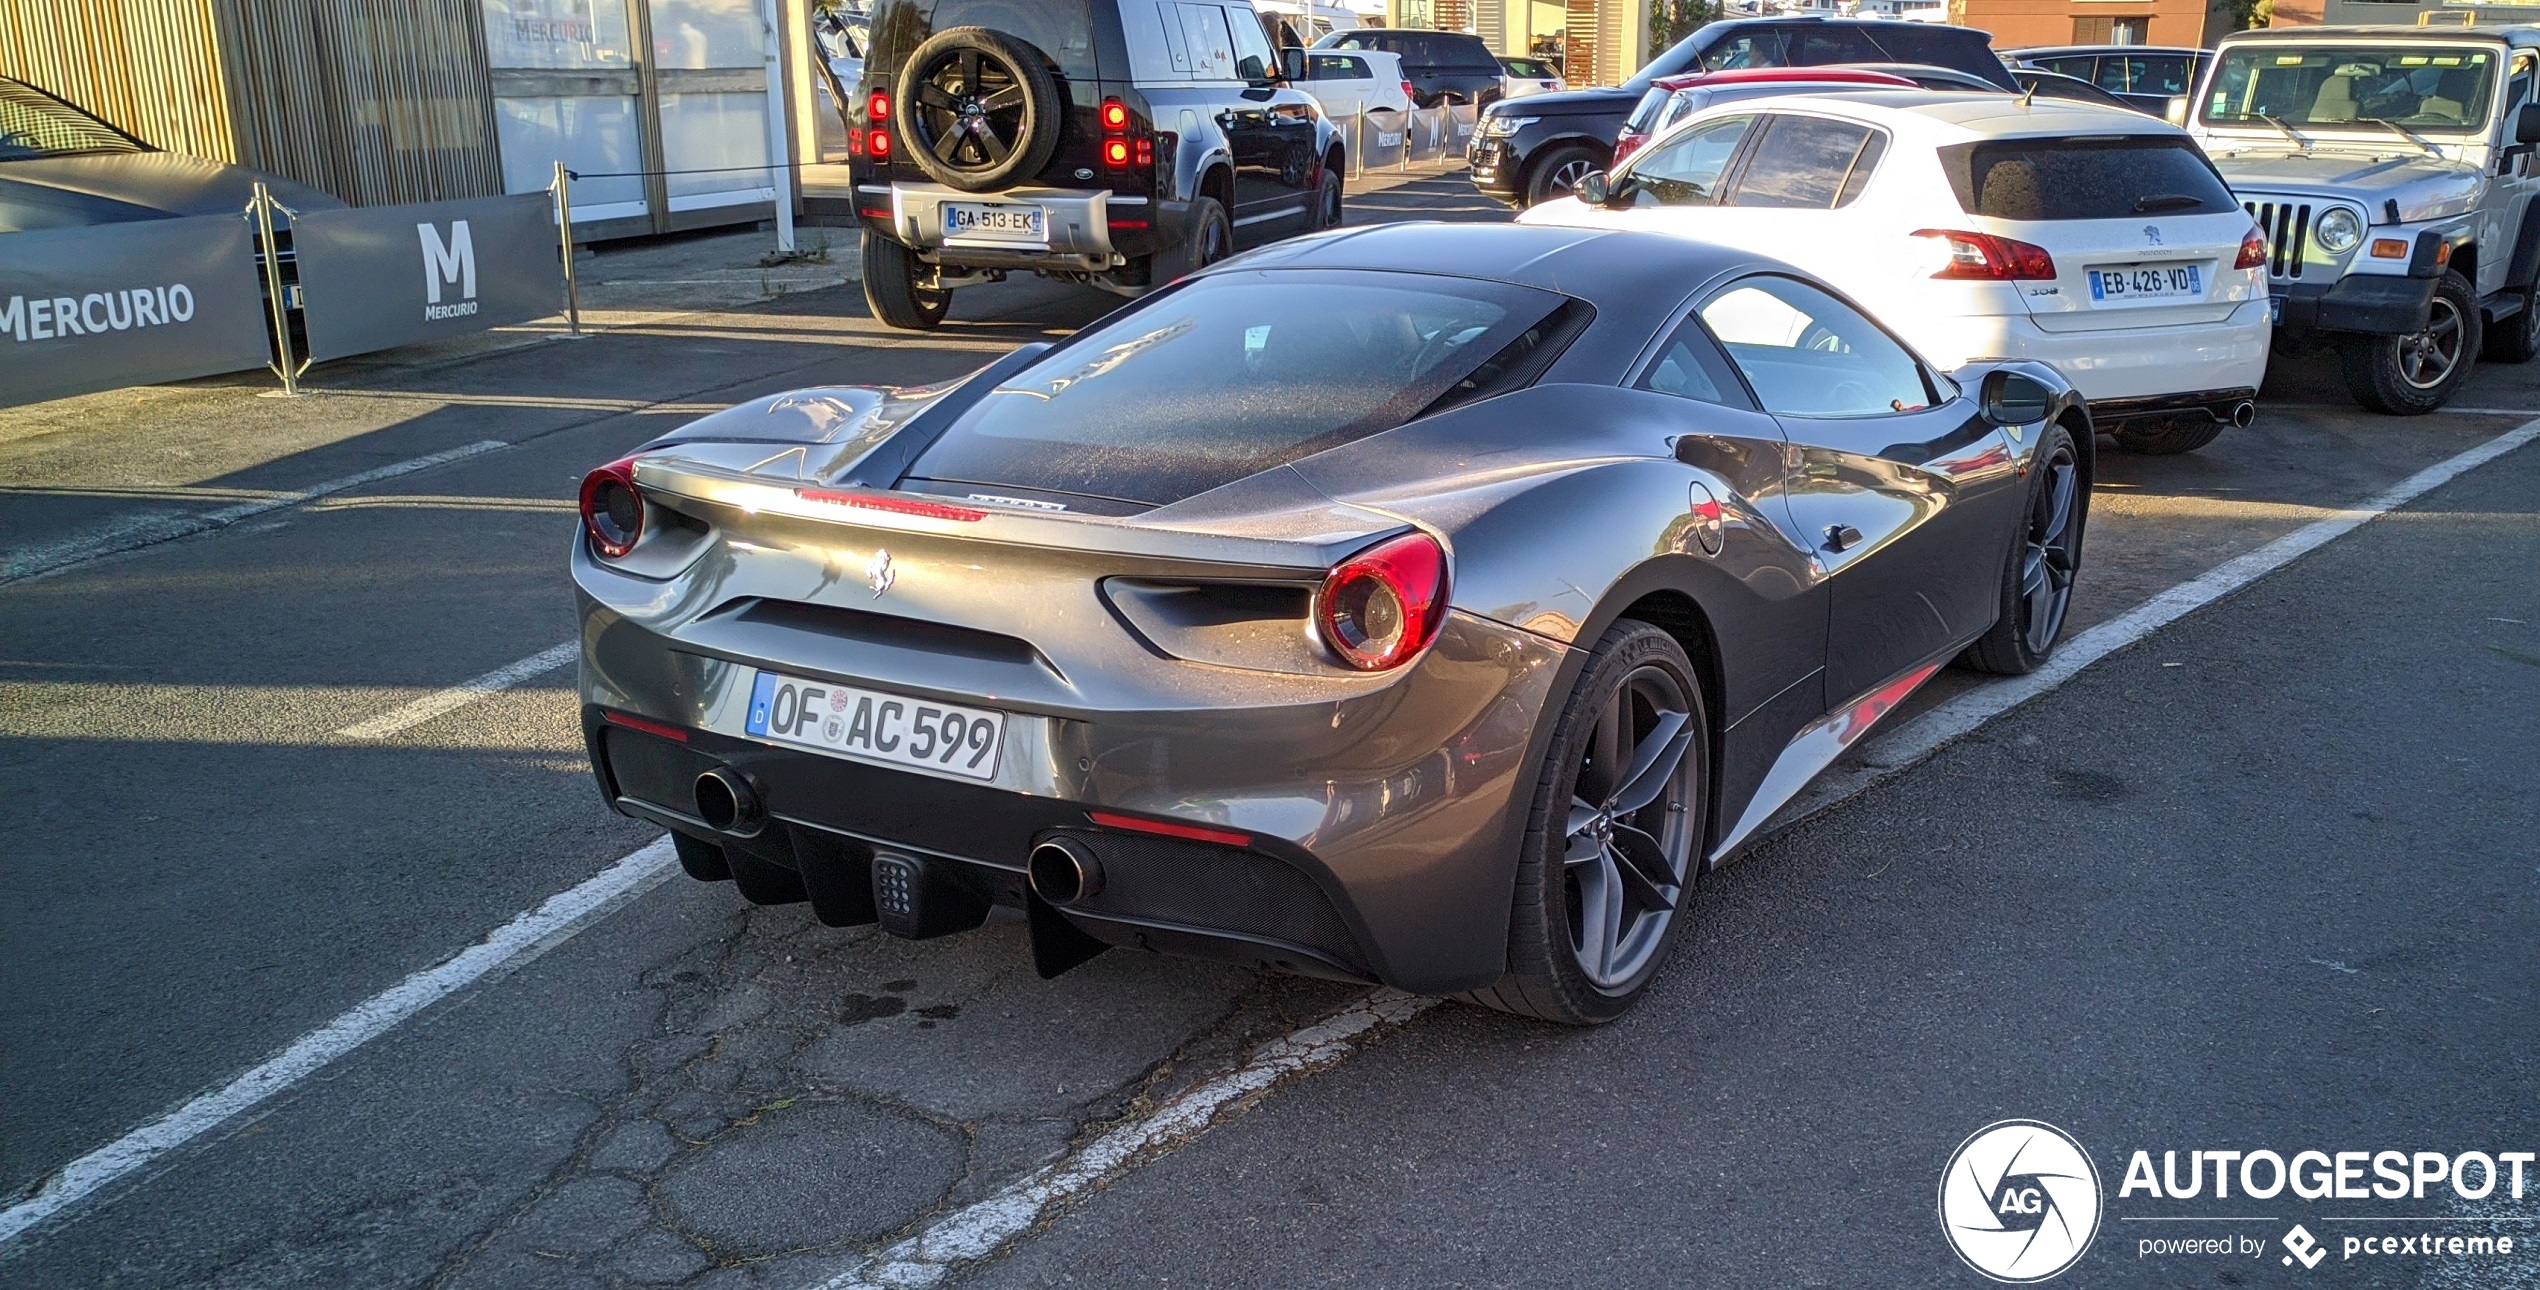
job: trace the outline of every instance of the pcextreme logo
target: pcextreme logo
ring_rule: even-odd
[[[2103,1197],[2097,1168],[2078,1141],[2054,1126],[2034,1120],[2009,1120],[1986,1126],[1964,1141],[1949,1158],[1940,1184],[1938,1202],[1940,1220],[1951,1247],[1970,1268],[1993,1280],[2014,1283],[2042,1282],[2069,1269],[2087,1250],[2101,1222]]]
[[[476,263],[468,220],[454,220],[446,241],[431,222],[416,225],[423,258],[426,301],[423,314],[428,321],[472,315],[478,313]],[[444,285],[458,285],[460,300],[443,304]]]

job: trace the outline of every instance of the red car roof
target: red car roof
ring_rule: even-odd
[[[1783,82],[1838,83],[1914,88],[1914,81],[1885,72],[1829,67],[1774,67],[1737,69],[1716,72],[1686,73],[1656,79],[1651,82],[1654,87],[1670,92],[1699,86]]]

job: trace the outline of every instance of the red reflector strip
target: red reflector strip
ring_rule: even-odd
[[[643,733],[682,743],[688,740],[689,732],[681,728],[612,711],[604,711],[602,715],[605,722]]]
[[[1136,229],[1141,230],[1150,228],[1150,222],[1143,219],[1123,219],[1115,217],[1108,221],[1111,227],[1117,229]]]
[[[1253,840],[1250,834],[1196,825],[1147,820],[1103,811],[1088,811],[1087,818],[1097,826],[1232,846],[1246,846]]]
[[[894,494],[870,494],[808,489],[796,489],[796,496],[804,501],[868,509],[954,521],[973,522],[985,519],[987,511],[935,502]]]

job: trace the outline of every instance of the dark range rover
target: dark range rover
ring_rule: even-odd
[[[1339,224],[1344,141],[1308,96],[1278,80],[1278,60],[1248,0],[881,0],[871,14],[872,45],[848,119],[854,205],[862,229],[865,295],[876,317],[894,327],[921,329],[941,324],[953,290],[1022,270],[1134,295],[1258,242]]]
[[[1990,47],[1988,33],[1968,28],[1893,21],[1794,17],[1723,21],[1704,26],[1658,56],[1621,86],[1567,91],[1503,101],[1486,110],[1467,153],[1473,183],[1486,194],[1515,205],[1530,205],[1566,192],[1585,174],[1606,168],[1625,119],[1656,78],[1692,71],[1719,71],[1740,68],[1878,63],[1933,65],[1968,72],[2016,94],[2021,88]]]

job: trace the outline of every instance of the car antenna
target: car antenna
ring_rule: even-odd
[[[2019,105],[2024,111],[2033,107],[2033,101],[2037,88],[2036,83],[2028,86],[2019,99]]]

